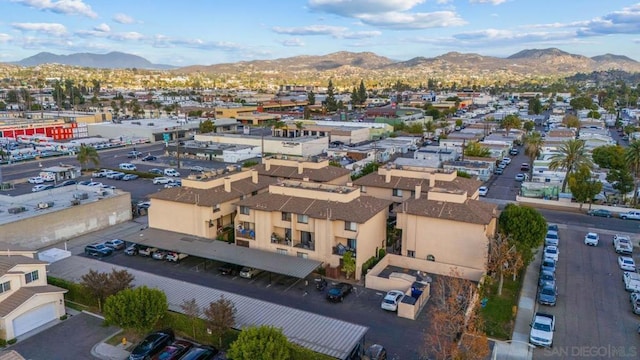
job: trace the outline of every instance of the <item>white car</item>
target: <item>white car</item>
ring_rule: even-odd
[[[245,279],[250,279],[258,275],[262,272],[262,270],[254,268],[248,267],[243,267],[239,273],[240,277],[247,278]]]
[[[512,160],[510,160],[512,159],[508,157],[504,157],[502,160],[502,162],[508,165],[510,164]]]
[[[590,232],[586,234],[584,240],[584,244],[592,246],[597,246],[599,242],[599,235],[596,233]]]
[[[557,246],[549,245],[544,248],[544,252],[543,257],[546,258],[550,258],[554,260],[554,261],[558,261],[559,250]]]
[[[481,186],[478,190],[479,196],[486,196],[488,192],[488,187],[485,186]]]
[[[627,271],[635,272],[636,270],[636,266],[634,261],[633,258],[626,256],[619,256],[618,258],[618,262],[620,269]]]
[[[556,246],[560,245],[559,244],[559,237],[558,232],[554,231],[548,231],[545,237],[545,240],[544,245],[547,246],[551,245]]]
[[[173,180],[167,177],[157,177],[153,179],[153,184],[169,184]]]
[[[53,185],[47,184],[38,184],[38,185],[33,186],[31,191],[34,192],[39,192],[41,191],[53,189]]]
[[[164,175],[167,176],[176,177],[180,177],[180,173],[176,170],[171,168],[166,168],[168,169],[164,169]]]
[[[525,175],[520,173],[516,175],[515,176],[515,180],[521,182],[525,180]]]
[[[104,187],[104,184],[100,182],[91,182],[86,185],[86,186],[102,188]]]
[[[42,177],[38,176],[34,177],[32,177],[28,179],[28,182],[31,184],[43,184],[45,181]]]
[[[396,290],[390,290],[385,296],[382,301],[381,306],[382,310],[393,311],[397,311],[398,304],[399,304],[404,296],[404,292]]]

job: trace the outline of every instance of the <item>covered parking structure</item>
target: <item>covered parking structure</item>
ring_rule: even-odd
[[[222,241],[163,230],[148,228],[121,238],[127,242],[190,255],[198,257],[251,267],[269,272],[302,279],[306,277],[320,266],[322,262],[314,260],[291,256],[239,246]]]

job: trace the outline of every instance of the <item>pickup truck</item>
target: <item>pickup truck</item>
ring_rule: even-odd
[[[102,169],[98,171],[92,173],[92,177],[95,178],[107,177],[106,176],[106,175],[114,171],[112,170],[106,169]]]
[[[632,210],[624,213],[620,213],[619,217],[622,219],[627,220],[627,219],[632,220],[640,220],[640,211],[636,210]]]
[[[546,347],[551,348],[553,345],[553,333],[555,330],[555,317],[549,314],[538,312],[536,312],[532,320],[529,341],[532,345]]]
[[[175,252],[170,252],[166,255],[165,260],[178,263],[179,262],[183,259],[189,256],[187,254]]]
[[[151,257],[152,256],[154,252],[158,251],[158,248],[145,246],[140,246],[138,250],[138,255],[143,256]]]
[[[625,285],[625,289],[626,291],[635,292],[640,292],[640,274],[633,272],[625,271],[623,274],[623,281]]]
[[[628,255],[632,255],[633,251],[633,246],[629,237],[625,235],[614,234],[613,239],[613,245],[615,249],[616,253],[621,254]]]

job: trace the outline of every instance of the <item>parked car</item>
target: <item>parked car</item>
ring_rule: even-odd
[[[153,168],[149,170],[148,171],[148,172],[154,174],[158,175],[162,175],[163,173],[161,169]]]
[[[512,148],[511,150],[510,148],[509,154],[513,156],[517,155],[519,154],[519,150],[516,148]]]
[[[206,170],[201,166],[192,166],[190,169],[190,171],[195,172],[203,172]]]
[[[539,279],[539,286],[542,287],[549,285],[550,286],[556,287],[556,280],[555,275],[553,272],[544,270],[540,272]]]
[[[223,275],[230,275],[234,276],[238,274],[242,269],[243,268],[241,265],[226,263],[224,264],[218,268],[218,271]]]
[[[604,209],[594,209],[589,211],[588,210],[588,215],[593,216],[603,217],[610,218],[613,216],[611,211]]]
[[[113,170],[106,169],[102,169],[98,171],[92,173],[92,177],[95,178],[107,177],[106,176],[107,174]]]
[[[502,175],[504,172],[505,171],[501,168],[498,167],[494,169],[494,174],[498,175]]]
[[[119,169],[130,171],[136,171],[137,169],[137,168],[134,164],[128,163],[122,163],[120,164],[119,165]]]
[[[175,336],[172,330],[168,329],[152,333],[146,336],[132,351],[129,356],[128,360],[144,360],[149,359],[175,340]]]
[[[176,170],[171,168],[164,169],[164,172],[163,172],[165,176],[176,177],[180,177],[180,173]]]
[[[54,187],[53,185],[49,184],[40,184],[33,186],[31,192],[38,192],[53,189]]]
[[[113,253],[113,249],[110,248],[103,243],[95,243],[87,245],[86,245],[84,249],[84,253],[89,256],[101,257],[105,257],[110,255]]]
[[[541,263],[541,270],[544,271],[549,271],[555,273],[556,269],[556,262],[554,259],[550,258],[544,258]]]
[[[618,264],[620,268],[621,269],[626,271],[635,272],[636,270],[636,266],[634,261],[632,257],[626,256],[619,256],[618,259]]]
[[[555,286],[546,285],[541,287],[538,293],[538,303],[544,305],[555,306],[557,298],[557,290]]]
[[[543,254],[543,258],[548,258],[552,259],[557,262],[559,257],[559,250],[557,246],[550,245],[545,247],[544,246]]]
[[[632,255],[633,251],[633,246],[628,236],[617,234],[616,233],[613,237],[613,245],[616,252],[616,253],[624,255]]]
[[[146,256],[148,257],[152,256],[154,252],[158,251],[158,249],[154,247],[145,246],[143,245],[139,245],[138,250],[138,255],[142,256]]]
[[[156,250],[158,251],[154,251],[151,256],[153,259],[160,260],[165,260],[168,253],[169,252],[167,252],[163,250]]]
[[[130,158],[137,158],[141,156],[143,154],[139,151],[135,151],[135,150],[127,153],[127,157]]]
[[[250,267],[243,267],[240,272],[239,275],[244,278],[250,279],[258,275],[262,272],[262,270]]]
[[[218,352],[217,348],[210,346],[196,346],[198,347],[193,347],[186,353],[179,360],[213,360]]]
[[[502,163],[506,163],[504,164],[509,165],[511,162],[512,161],[511,158],[507,157],[505,157],[502,159]]]
[[[114,250],[120,250],[125,249],[126,245],[125,241],[124,241],[120,239],[113,239],[105,242],[104,245]]]
[[[151,202],[149,201],[141,201],[137,203],[136,206],[141,209],[146,209],[150,208],[151,204]]]
[[[132,244],[124,250],[124,253],[127,255],[131,256],[138,255],[139,246],[136,244]]]
[[[639,274],[635,272],[626,271],[624,272],[623,273],[623,281],[625,285],[625,290],[634,293],[639,293],[640,291],[640,274]]]
[[[118,172],[114,171],[106,175],[106,178],[116,180],[121,180],[125,175],[126,174],[122,172]]]
[[[521,173],[515,175],[515,180],[519,182],[523,182],[525,179],[525,175]]]
[[[153,155],[149,154],[145,156],[140,160],[145,161],[153,161],[157,160],[157,157]]]
[[[599,235],[596,233],[590,232],[586,234],[584,240],[584,244],[591,246],[597,246],[599,242]]]
[[[381,303],[381,309],[389,311],[397,311],[398,304],[402,301],[404,294],[402,291],[396,290],[391,290],[386,294]]]
[[[529,163],[522,163],[520,169],[522,171],[528,171],[530,170],[530,166]]]
[[[56,185],[56,187],[62,187],[74,185],[78,184],[79,183],[75,180],[66,180]]]
[[[171,182],[171,179],[167,177],[157,177],[153,179],[153,184],[167,184]]]
[[[559,239],[558,232],[554,231],[547,231],[547,233],[545,237],[545,240],[544,245],[547,246],[551,245],[558,246],[559,244]]]
[[[488,191],[488,187],[486,186],[481,186],[478,190],[479,196],[483,196],[483,197],[487,195]]]
[[[553,315],[537,312],[534,315],[531,326],[529,341],[532,345],[550,348],[553,346],[553,336],[555,329],[555,316]]]
[[[327,300],[334,302],[342,302],[347,295],[352,292],[353,286],[347,283],[342,282],[344,283],[339,283],[331,287],[328,292],[326,296]]]
[[[174,252],[168,252],[165,258],[165,260],[169,261],[170,262],[174,262],[178,263],[179,262],[190,255],[182,253]]]
[[[620,213],[619,217],[622,219],[627,220],[627,219],[634,220],[640,220],[640,210],[631,210],[629,211],[624,213]]]
[[[177,340],[172,343],[166,346],[150,360],[177,360],[190,349],[195,345],[189,341],[183,340]]]
[[[547,231],[552,231],[557,233],[559,230],[558,225],[556,224],[548,224],[547,229]]]
[[[33,184],[42,184],[46,181],[40,176],[35,176],[37,177],[31,177],[28,179],[28,183]]]
[[[124,181],[129,181],[134,180],[139,178],[139,176],[135,174],[126,174],[120,179]]]

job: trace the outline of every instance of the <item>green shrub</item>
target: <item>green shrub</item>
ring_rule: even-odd
[[[68,315],[64,314],[66,315],[62,315],[59,319],[64,321],[65,320],[68,318]]]
[[[384,249],[379,249],[378,252],[378,258],[379,260],[383,258],[386,254],[386,250]]]
[[[253,160],[247,160],[249,161],[245,161],[242,165],[243,168],[247,168],[251,167],[255,165],[258,165],[258,162]]]
[[[98,300],[87,291],[79,284],[53,277],[49,276],[47,278],[48,284],[60,287],[69,290],[65,295],[66,300],[82,304],[89,306],[97,306]]]
[[[296,344],[290,343],[290,360],[329,360],[333,358],[326,355],[315,352],[309,349],[303,347]]]
[[[16,338],[11,338],[13,339],[7,340],[7,344],[10,345],[14,344],[18,341],[17,340]]]
[[[6,347],[7,343],[8,342],[4,339],[0,339],[0,347]]]

